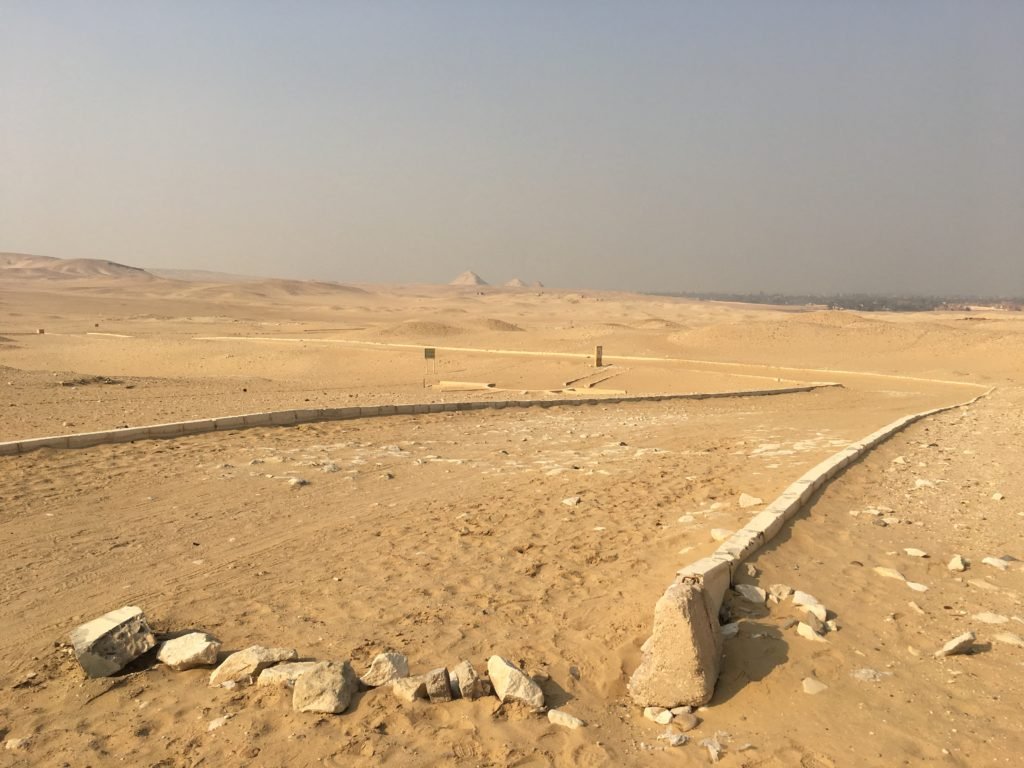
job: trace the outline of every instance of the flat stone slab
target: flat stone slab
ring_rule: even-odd
[[[74,629],[70,635],[77,659],[88,676],[92,678],[109,676],[114,674],[157,644],[141,609],[134,606],[126,606],[106,614]]]
[[[386,652],[377,655],[372,661],[370,667],[360,678],[363,685],[370,688],[377,687],[409,675],[408,659],[405,655],[395,652]]]

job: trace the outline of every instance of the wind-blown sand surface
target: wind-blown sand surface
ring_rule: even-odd
[[[0,440],[272,409],[510,397],[498,391],[444,392],[433,386],[442,379],[492,383],[517,398],[554,397],[569,382],[586,393],[608,388],[632,394],[769,388],[793,382],[837,381],[844,387],[769,397],[454,413],[268,428],[0,458],[0,736],[29,739],[27,748],[0,752],[10,765],[702,765],[709,756],[696,742],[720,732],[726,766],[1013,765],[1024,746],[1019,724],[1024,626],[1024,568],[1012,558],[1002,570],[981,562],[984,557],[1023,557],[1021,321],[1011,314],[869,315],[680,301],[651,297],[550,291],[330,285],[283,281],[198,283],[79,262],[0,261]],[[819,460],[902,415],[969,399],[994,384],[991,397],[913,426],[848,469],[752,561],[760,587],[781,583],[812,593],[834,611],[841,629],[818,644],[795,635],[789,602],[760,608],[732,599],[740,635],[726,642],[723,674],[689,746],[670,748],[629,700],[625,685],[649,632],[654,603],[682,565],[715,549],[711,528],[734,530],[759,509],[738,506],[741,492],[769,500]],[[321,716],[293,713],[287,691],[209,689],[203,669],[174,674],[147,655],[119,677],[88,681],[63,644],[76,624],[127,603],[142,605],[157,632],[210,631],[231,651],[254,643],[295,647],[303,658],[350,660],[361,672],[376,653],[392,648],[408,654],[413,673],[502,653],[539,675],[549,703],[585,719],[588,727],[571,732],[489,700],[402,704],[386,688],[360,694],[346,715]],[[932,652],[967,628],[977,632],[976,654],[937,660]],[[927,592],[875,573],[875,566],[895,568]],[[600,343],[611,366],[596,371],[588,357]],[[424,362],[420,346],[438,346],[437,371]],[[957,552],[971,562],[963,574],[945,568]],[[829,686],[820,694],[802,693],[806,676]]]

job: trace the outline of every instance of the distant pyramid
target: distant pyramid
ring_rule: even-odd
[[[542,282],[538,280],[531,283],[529,287],[534,288],[543,288],[545,287],[543,283]]]
[[[485,286],[489,284],[473,271],[465,271],[450,282],[450,285],[457,286]]]
[[[517,277],[505,282],[503,287],[514,288],[523,288],[528,287],[526,283]]]

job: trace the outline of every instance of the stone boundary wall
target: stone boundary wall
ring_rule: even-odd
[[[715,552],[682,568],[659,602],[671,600],[674,593],[683,584],[694,586],[703,596],[707,615],[711,620],[716,660],[714,675],[716,679],[720,662],[716,659],[721,648],[721,636],[717,616],[739,566],[778,533],[788,521],[800,511],[814,494],[851,464],[857,461],[874,448],[917,421],[944,412],[971,405],[992,393],[992,388],[968,401],[902,417],[841,450],[804,473],[778,497],[720,545]],[[648,650],[641,666],[655,669],[670,668],[677,656],[686,659],[705,658],[712,649],[694,647],[702,642],[702,634],[692,627],[676,633],[671,643],[654,643],[655,635],[644,645]],[[658,647],[667,658],[651,658],[651,653]],[[710,695],[708,690],[706,698],[695,703],[703,704]],[[655,636],[659,630],[656,612]],[[671,706],[685,702],[665,702]]]
[[[407,415],[490,409],[592,405],[765,396],[810,392],[822,388],[841,387],[841,384],[825,382],[784,388],[719,392],[606,397],[596,398],[450,402],[368,406],[319,409],[300,409],[266,412],[110,430],[0,442],[0,456],[21,454],[41,448],[77,448],[147,439],[160,439],[253,427],[284,426],[308,423],[399,415]]]

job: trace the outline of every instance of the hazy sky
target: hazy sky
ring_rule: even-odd
[[[333,280],[445,282],[466,268],[495,283],[517,276],[555,286],[671,290],[968,292],[1024,295],[1024,1],[858,0],[655,2],[577,0],[294,2],[190,0],[0,0],[0,250],[109,259],[141,266],[197,268]]]

